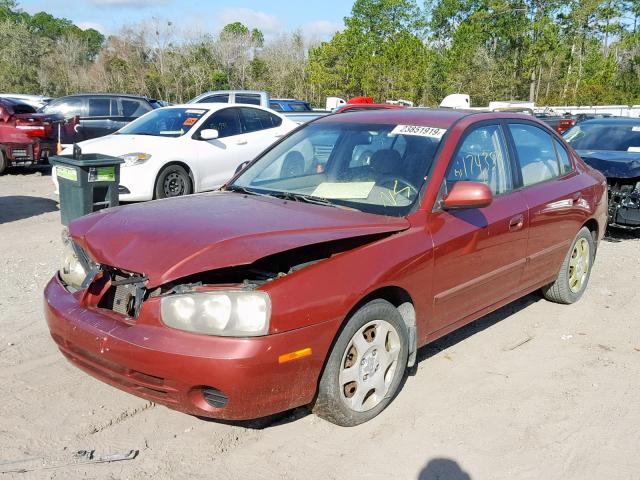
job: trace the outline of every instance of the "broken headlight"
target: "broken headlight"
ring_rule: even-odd
[[[176,294],[164,297],[161,301],[161,314],[163,322],[170,327],[191,332],[210,335],[243,337],[250,336],[259,336],[268,334],[271,309],[270,297],[265,293],[258,291],[212,291],[183,294]]]
[[[66,228],[62,231],[63,253],[59,274],[64,283],[77,290],[81,288],[83,283],[86,278],[88,273],[87,269],[79,257],[77,249]]]

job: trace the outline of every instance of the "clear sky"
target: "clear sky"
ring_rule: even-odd
[[[42,10],[59,17],[68,18],[82,28],[95,28],[105,34],[115,33],[122,25],[135,23],[154,17],[172,21],[181,28],[215,32],[228,23],[235,21],[241,21],[251,28],[260,28],[268,38],[283,31],[290,31],[300,27],[310,36],[327,37],[342,27],[344,17],[349,15],[353,1],[349,0],[273,0],[269,1],[247,0],[41,0],[19,0],[20,8],[32,14]]]

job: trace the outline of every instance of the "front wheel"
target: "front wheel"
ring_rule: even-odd
[[[589,280],[592,266],[595,255],[595,242],[589,229],[583,227],[578,233],[571,246],[565,258],[561,267],[560,272],[556,281],[542,289],[543,294],[545,298],[556,303],[567,304],[573,303],[580,299],[586,288]]]
[[[192,185],[190,177],[186,170],[181,165],[169,165],[162,170],[158,176],[155,187],[155,198],[160,199],[192,194]]]
[[[354,426],[374,418],[391,402],[397,392],[405,374],[408,356],[408,336],[406,326],[398,310],[389,302],[382,300],[376,300],[366,304],[352,316],[338,337],[330,354],[319,384],[318,395],[313,411],[319,416],[335,424],[343,426]]]

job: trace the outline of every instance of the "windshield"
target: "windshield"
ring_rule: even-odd
[[[269,151],[226,188],[250,193],[271,195],[298,201],[305,201],[352,208],[365,212],[396,216],[407,215],[418,198],[445,129],[420,126],[346,123],[310,124],[297,131]]]
[[[592,124],[580,124],[567,131],[564,135],[565,140],[575,149],[580,150],[611,150],[615,151],[640,152],[640,122],[636,125],[628,124],[609,124],[596,123]]]
[[[203,116],[208,111],[204,109],[172,108],[164,108],[149,112],[118,131],[118,134],[159,136],[164,137],[180,137],[190,130]]]

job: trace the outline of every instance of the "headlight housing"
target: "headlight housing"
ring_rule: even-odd
[[[132,166],[144,163],[151,158],[151,154],[139,152],[135,152],[133,153],[129,153],[118,157],[124,160],[124,166]]]
[[[269,296],[265,292],[255,291],[223,291],[196,292],[187,294],[174,294],[161,298],[161,316],[163,321],[167,326],[181,330],[208,335],[240,337],[260,336],[268,334],[271,311],[271,304]]]
[[[83,283],[87,277],[88,273],[84,263],[80,260],[77,248],[71,238],[67,229],[64,229],[62,233],[63,250],[63,254],[59,271],[60,278],[69,286],[77,290],[81,288]]]

